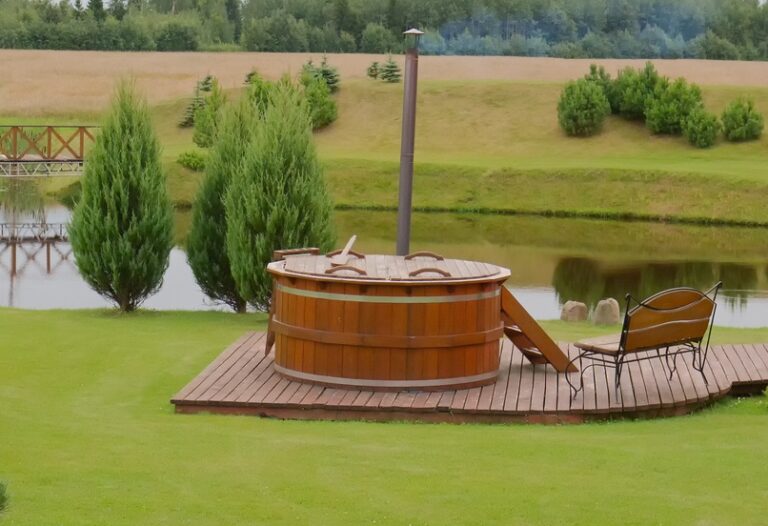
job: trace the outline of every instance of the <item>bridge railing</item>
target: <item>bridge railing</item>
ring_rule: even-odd
[[[91,126],[58,126],[36,125],[9,125],[0,127],[0,162],[29,160],[50,161],[82,161],[88,146],[94,141],[94,135],[96,128]]]

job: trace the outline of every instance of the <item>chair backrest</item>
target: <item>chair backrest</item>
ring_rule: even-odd
[[[639,303],[627,295],[627,307],[621,339],[621,349],[625,352],[634,352],[662,348],[670,346],[702,341],[710,327],[716,308],[716,295],[722,283],[719,283],[709,291],[703,292],[690,288],[676,288],[660,292]],[[633,300],[638,305],[629,308]]]

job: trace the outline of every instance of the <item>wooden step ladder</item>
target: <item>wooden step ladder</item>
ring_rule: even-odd
[[[502,318],[504,322],[504,333],[532,364],[550,364],[559,372],[575,372],[579,369],[573,364],[569,365],[569,358],[524,308],[506,287],[502,287],[501,300]]]

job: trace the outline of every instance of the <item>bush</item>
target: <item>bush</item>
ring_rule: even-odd
[[[752,101],[740,99],[729,103],[722,115],[722,122],[724,134],[727,140],[734,142],[738,142],[754,140],[758,139],[762,133],[764,125],[764,120],[762,115],[756,110]]]
[[[360,47],[360,51],[364,53],[383,53],[391,51],[397,47],[399,42],[390,30],[380,24],[371,22],[367,24],[361,35]]]
[[[658,85],[665,82],[663,78],[659,76],[652,63],[648,62],[643,70],[636,70],[632,68],[626,68],[620,71],[616,81],[616,86],[619,109],[619,113],[626,118],[634,120],[644,120],[646,108]]]
[[[595,64],[590,64],[590,71],[584,78],[589,81],[594,82],[601,87],[611,107],[611,112],[615,114],[619,113],[620,105],[620,97],[614,82],[603,66],[598,66]]]
[[[161,27],[155,39],[156,43],[156,47],[158,51],[196,51],[199,47],[199,31],[196,26],[175,21],[170,21]]]
[[[706,111],[703,107],[699,107],[692,111],[685,121],[683,131],[685,136],[691,144],[700,148],[708,148],[715,144],[717,136],[720,130],[720,123],[715,115]]]
[[[646,126],[655,134],[663,134],[678,135],[682,133],[683,124],[692,111],[703,104],[700,88],[694,84],[689,84],[682,78],[670,84],[664,83],[659,83],[653,96],[649,101],[646,112]]]
[[[380,74],[380,67],[379,62],[375,61],[367,68],[366,72],[367,76],[372,79],[378,79]]]
[[[206,161],[206,156],[204,153],[194,150],[182,152],[177,159],[177,163],[193,171],[200,172],[205,171]]]
[[[570,136],[588,136],[593,135],[601,129],[605,119],[610,113],[610,105],[601,87],[597,83],[581,79],[567,84],[562,93],[558,105],[558,120],[562,129]]]
[[[260,119],[255,136],[246,153],[243,170],[235,172],[225,198],[227,225],[226,245],[233,275],[240,295],[258,310],[268,309],[272,290],[271,279],[265,269],[275,250],[315,246],[324,251],[333,246],[332,207],[319,161],[313,144],[308,112],[302,95],[290,83],[280,82],[276,86],[264,116]]]
[[[327,63],[327,57],[323,56],[320,66],[315,66],[311,59],[302,67],[301,80],[306,86],[310,78],[321,78],[326,84],[332,94],[339,90],[340,77],[337,69]]]
[[[0,482],[0,513],[4,512],[8,506],[8,499],[9,501],[7,490],[7,486],[4,482]]]
[[[225,96],[220,88],[217,80],[213,78],[211,86],[210,93],[204,100],[201,106],[197,107],[194,114],[194,127],[193,142],[198,146],[202,148],[210,147],[214,142],[217,133],[221,110],[225,102]]]
[[[395,83],[400,82],[401,78],[401,71],[399,65],[393,60],[391,54],[385,63],[380,67],[379,72],[379,78],[385,82],[391,83]]]
[[[247,95],[250,100],[259,113],[263,114],[269,104],[271,94],[274,88],[274,85],[261,77],[256,71],[252,71],[248,78]]]
[[[337,116],[337,106],[331,95],[330,90],[322,78],[312,78],[304,83],[304,95],[307,102],[313,129],[317,129],[327,126],[336,120]]]
[[[226,304],[237,312],[245,312],[247,302],[239,293],[232,274],[231,266],[226,247],[227,224],[224,197],[233,177],[243,169],[243,160],[255,133],[256,119],[253,102],[244,96],[236,106],[228,107],[224,113],[220,132],[212,148],[206,174],[198,191],[192,214],[192,223],[187,242],[187,258],[196,280],[205,294],[214,300]]]
[[[173,237],[172,211],[160,162],[160,147],[152,126],[152,120],[146,101],[138,95],[132,85],[124,83],[119,86],[110,111],[89,153],[82,179],[82,196],[75,208],[69,230],[78,269],[82,277],[95,291],[112,301],[123,311],[133,311],[160,287],[166,270]]]

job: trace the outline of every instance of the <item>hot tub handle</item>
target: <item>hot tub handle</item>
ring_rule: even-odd
[[[432,272],[440,274],[445,277],[451,277],[451,273],[443,269],[430,267],[424,267],[426,268],[421,268],[410,272],[408,276],[413,277],[423,273]]]
[[[420,251],[418,252],[414,252],[409,254],[404,257],[405,260],[410,260],[419,257],[429,257],[433,258],[438,261],[443,261],[444,257],[440,255],[433,252],[425,251]]]
[[[346,270],[355,272],[361,275],[367,275],[367,272],[365,270],[349,265],[341,265],[335,266],[329,268],[325,270],[325,274],[332,274],[338,271]]]

